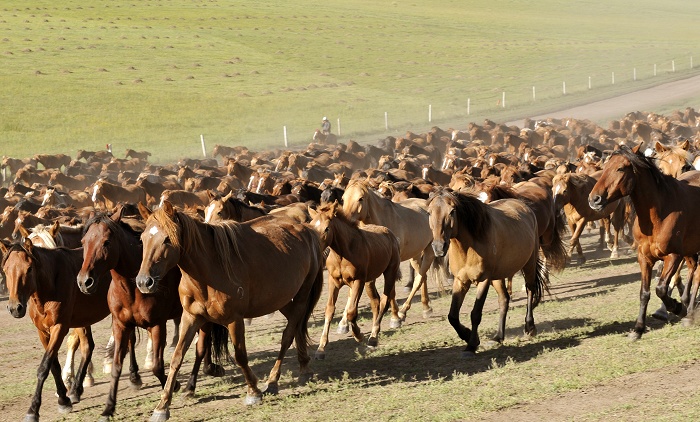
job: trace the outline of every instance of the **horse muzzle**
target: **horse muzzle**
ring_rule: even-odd
[[[136,278],[136,285],[140,292],[144,294],[151,294],[156,292],[157,288],[157,282],[156,278],[150,275],[146,275],[140,274]]]
[[[98,283],[94,278],[89,275],[89,272],[81,272],[77,276],[77,283],[80,291],[84,294],[90,295],[96,292]]]
[[[13,317],[18,319],[24,317],[26,313],[27,307],[26,303],[22,303],[19,301],[14,301],[10,300],[7,306],[8,310]]]
[[[447,245],[444,241],[440,240],[435,240],[432,242],[432,246],[435,257],[441,257],[445,256],[447,247],[445,246]]]
[[[588,201],[589,205],[593,210],[597,211],[601,211],[604,207],[606,204],[606,200],[599,195],[590,195]]]

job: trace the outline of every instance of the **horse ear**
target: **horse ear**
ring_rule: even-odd
[[[338,200],[336,199],[331,205],[330,209],[331,213],[331,215],[336,216],[339,206]]]
[[[657,152],[663,152],[668,150],[668,148],[661,143],[657,141],[656,140],[654,147]]]
[[[141,217],[145,220],[147,220],[150,216],[152,213],[152,211],[145,206],[140,202],[138,203],[138,207]]]
[[[228,201],[233,195],[233,190],[231,190],[221,199],[225,202]]]
[[[639,150],[640,150],[644,142],[642,141],[637,145],[630,150],[635,154],[639,154]]]
[[[689,149],[690,143],[688,139],[685,140],[685,141],[680,144],[679,145],[680,148],[686,151],[690,150]]]
[[[55,238],[58,234],[60,231],[60,223],[57,221],[55,221],[49,230],[50,235],[51,233],[52,238]]]
[[[0,253],[4,256],[7,254],[8,250],[8,245],[5,244],[3,240],[2,242],[0,239]]]
[[[29,238],[28,237],[24,237],[23,240],[23,246],[26,251],[30,253],[32,252],[33,248],[33,244]]]
[[[28,231],[21,223],[18,228],[20,234],[23,239],[27,239],[28,238],[30,233]]]
[[[167,200],[164,202],[162,207],[164,211],[169,217],[173,217],[175,214],[175,210],[171,202]]]
[[[215,199],[216,195],[211,189],[207,189],[207,194],[210,201],[214,199]]]
[[[307,206],[308,211],[310,216],[312,220],[315,219],[318,214],[318,211],[317,211],[310,206]]]
[[[124,211],[124,205],[120,204],[115,211],[110,217],[113,222],[118,223],[122,218]]]

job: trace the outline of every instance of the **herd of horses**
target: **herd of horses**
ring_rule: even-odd
[[[579,264],[585,261],[578,239],[585,226],[600,225],[600,248],[609,247],[616,259],[620,236],[636,249],[641,273],[640,311],[630,337],[638,340],[644,332],[654,263],[664,261],[656,292],[665,306],[653,315],[670,319],[669,313],[691,322],[700,283],[700,272],[695,271],[700,244],[700,228],[693,220],[693,210],[700,208],[700,172],[694,168],[700,140],[700,114],[689,108],[667,116],[634,112],[604,128],[585,120],[526,121],[523,128],[486,121],[481,125],[470,123],[466,130],[432,128],[429,132],[382,139],[373,145],[312,143],[304,150],[254,152],[245,147],[215,146],[213,158],[158,165],[148,163],[150,152],[128,150],[126,159],[115,158],[110,151],[79,151],[76,160],[63,154],[39,155],[25,159],[3,158],[1,170],[12,177],[0,201],[0,252],[9,312],[17,319],[29,313],[45,351],[37,373],[37,385],[25,421],[38,420],[43,387],[50,371],[54,379],[60,412],[69,412],[92,382],[91,361],[95,347],[90,326],[111,315],[113,337],[106,361],[112,379],[102,418],[107,420],[115,414],[119,379],[126,354],[130,354],[130,383],[141,385],[135,353],[138,327],[148,330],[150,355],[147,364],[164,388],[151,420],[167,420],[174,391],[181,389],[176,377],[191,343],[197,338],[194,367],[182,394],[193,395],[200,367],[206,375],[223,376],[222,358],[229,357],[228,341],[247,385],[246,405],[259,403],[265,394],[276,394],[285,352],[295,342],[301,382],[311,378],[308,322],[322,294],[325,269],[329,286],[323,329],[315,357],[324,360],[339,291],[344,284],[351,288],[338,331],[351,333],[359,343],[366,339],[357,321],[359,299],[366,288],[373,322],[366,344],[377,348],[383,315],[391,308],[391,328],[399,329],[420,290],[424,318],[431,315],[427,284],[429,273],[441,288],[444,278],[452,281],[448,321],[465,344],[464,357],[472,356],[481,345],[478,330],[489,287],[498,293],[499,323],[493,342],[503,342],[514,274],[522,273],[527,297],[524,333],[536,336],[534,310],[549,291],[549,272],[564,270],[577,248]],[[251,319],[279,311],[287,320],[276,361],[262,386],[248,364],[245,330]],[[165,374],[166,323],[171,319],[178,325],[169,372]],[[402,261],[410,261],[407,299],[399,306],[396,299]],[[460,310],[472,284],[477,291],[469,328],[460,322]],[[59,348],[69,334],[69,356],[63,374],[58,359]],[[72,354],[78,347],[83,356],[73,379]],[[689,273],[685,286],[679,279],[680,263],[685,262]],[[674,283],[681,293],[680,301],[671,297]],[[375,283],[382,276],[381,295]]]

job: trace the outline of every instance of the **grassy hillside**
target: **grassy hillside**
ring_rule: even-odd
[[[700,68],[700,55],[697,51],[698,28],[692,17],[700,14],[700,4],[674,0],[662,3],[651,0],[629,1],[487,1],[375,2],[356,0],[315,2],[310,0],[265,2],[158,0],[139,2],[99,1],[26,2],[7,0],[0,7],[1,102],[0,129],[1,154],[20,156],[42,151],[74,153],[78,148],[99,148],[111,142],[118,155],[127,147],[152,150],[160,160],[200,154],[199,136],[203,133],[210,149],[214,143],[244,144],[259,148],[281,146],[285,124],[291,144],[306,144],[324,114],[336,125],[340,117],[344,137],[384,137],[384,112],[388,113],[390,131],[428,125],[428,105],[432,105],[433,124],[462,123],[504,113],[515,115],[607,96],[695,73],[689,66],[693,53]],[[506,91],[506,110],[499,102]],[[532,98],[532,86],[536,86],[536,102]],[[563,81],[568,95],[561,96]],[[471,115],[466,115],[469,98]]]

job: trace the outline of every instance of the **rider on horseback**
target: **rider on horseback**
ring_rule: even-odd
[[[329,135],[331,130],[331,124],[329,120],[324,116],[322,120],[321,130],[324,135]]]

